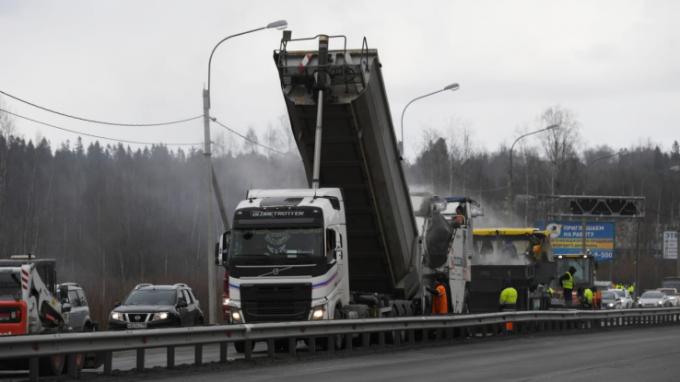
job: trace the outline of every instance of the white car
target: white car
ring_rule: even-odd
[[[631,296],[627,290],[623,289],[610,289],[602,293],[602,309],[629,309],[634,306],[634,302]]]
[[[637,304],[638,308],[656,308],[669,307],[673,306],[670,300],[669,296],[662,292],[657,290],[651,290],[643,293],[640,297]]]
[[[673,288],[658,288],[657,291],[659,291],[663,293],[667,296],[669,301],[672,304],[670,305],[675,307],[680,306],[680,296],[678,293],[677,289]]]

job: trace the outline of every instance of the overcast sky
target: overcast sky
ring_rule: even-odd
[[[471,128],[476,146],[493,149],[512,140],[521,129],[538,128],[536,118],[544,108],[558,104],[573,111],[580,122],[584,147],[605,144],[623,148],[650,139],[667,149],[680,135],[680,1],[419,1],[106,1],[48,1],[0,0],[0,89],[59,110],[88,117],[125,122],[153,122],[202,114],[201,90],[207,76],[207,61],[212,46],[224,36],[286,18],[295,37],[323,34],[347,34],[349,47],[360,47],[364,35],[370,47],[379,49],[393,118],[396,124],[404,104],[414,97],[457,81],[461,86],[458,92],[444,93],[412,105],[406,115],[407,156],[411,157],[422,142],[422,128],[429,127],[444,131],[452,120],[464,121]],[[219,49],[213,61],[213,115],[244,133],[249,125],[261,132],[286,112],[271,54],[279,46],[280,31],[264,31],[228,42]],[[172,142],[199,142],[203,139],[201,120],[171,127],[115,128],[72,121],[32,109],[4,97],[2,103],[14,112],[90,133],[137,140]],[[17,119],[16,130],[27,138],[47,137],[54,146],[75,136]]]

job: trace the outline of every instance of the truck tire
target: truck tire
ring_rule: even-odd
[[[243,341],[236,341],[235,343],[234,341],[234,346],[237,353],[242,354],[245,352],[245,342]]]
[[[334,350],[340,350],[344,348],[345,336],[341,335],[334,335]],[[328,341],[328,337],[316,338],[316,347],[321,350],[326,351],[329,347]],[[345,316],[342,305],[339,305],[335,307],[333,320],[340,319],[344,319]]]
[[[66,357],[66,363],[65,367],[66,371],[69,375],[79,376],[81,371],[85,367],[86,361],[86,357],[84,353],[74,353],[76,354],[71,354]],[[70,369],[71,365],[73,368],[73,370]]]
[[[65,367],[66,359],[65,355],[51,355],[53,356],[42,357],[39,361],[39,371],[40,375],[51,376],[60,376],[63,372]]]

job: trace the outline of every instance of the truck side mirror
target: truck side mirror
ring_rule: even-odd
[[[484,214],[483,210],[480,206],[472,205],[470,211],[470,216],[473,218],[484,216]]]
[[[231,231],[229,230],[224,233],[221,237],[219,242],[216,245],[215,253],[216,259],[216,265],[225,265],[228,261],[230,241],[231,237]]]
[[[336,259],[337,260],[341,260],[343,257],[343,252],[341,248],[338,248],[334,250],[334,256]]]

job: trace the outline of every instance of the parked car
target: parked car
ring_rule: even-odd
[[[88,302],[83,289],[79,284],[71,282],[62,283],[57,286],[57,296],[61,303],[70,305],[70,311],[65,315],[68,315],[68,323],[72,330],[77,332],[90,331],[95,331],[97,328],[97,324],[91,317]]]
[[[680,306],[680,295],[677,290],[678,289],[672,288],[658,288],[657,290],[665,294],[668,296],[670,303],[671,301],[672,306]]]
[[[673,306],[668,296],[664,293],[660,291],[656,290],[650,290],[652,291],[647,291],[642,294],[637,302],[637,306],[641,308],[652,308],[669,307]]]
[[[198,300],[189,286],[183,283],[172,285],[163,285],[141,284],[136,286],[121,304],[117,304],[110,314],[109,319],[109,329],[115,330],[189,326],[202,325],[205,319]]]
[[[627,290],[621,289],[609,289],[609,290],[602,292],[602,296],[601,309],[627,309],[632,308],[634,304],[633,300]]]

